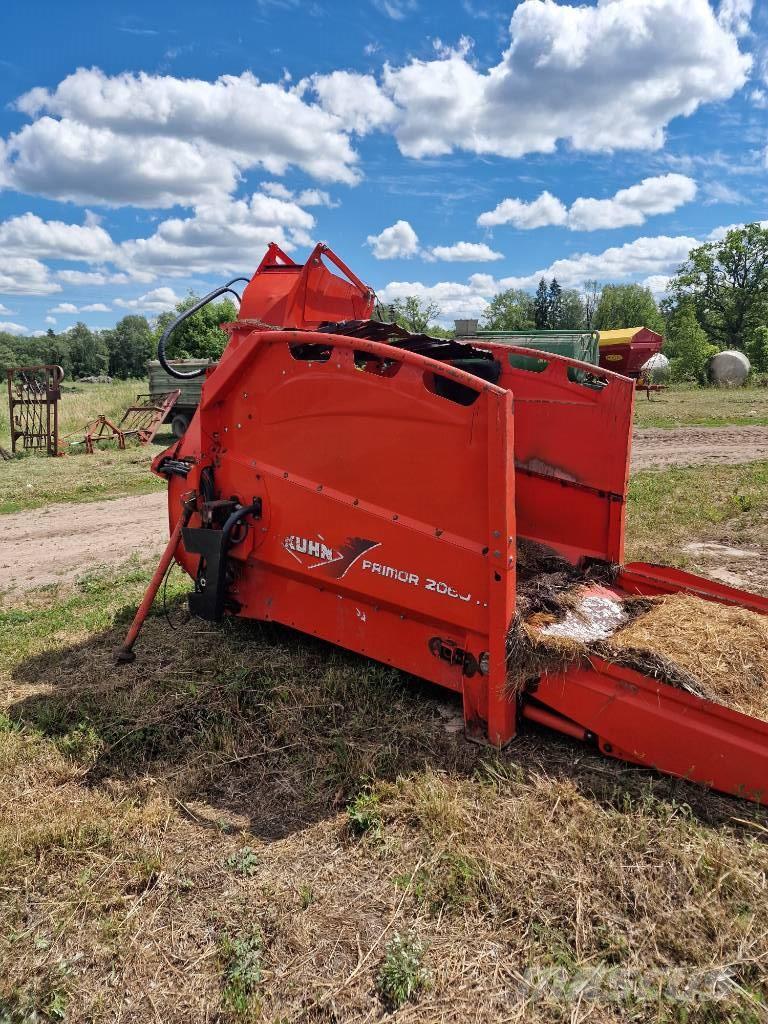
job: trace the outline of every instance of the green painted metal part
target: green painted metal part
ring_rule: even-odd
[[[199,377],[183,380],[179,380],[170,376],[165,371],[157,360],[150,360],[147,364],[150,396],[156,399],[161,395],[177,388],[181,393],[172,413],[185,412],[190,416],[200,403],[201,389],[204,377]],[[186,372],[211,365],[211,361],[204,359],[188,359],[184,360],[172,360],[172,365],[177,366]]]
[[[597,366],[599,362],[599,336],[597,331],[536,330],[530,331],[500,331],[478,330],[472,339],[460,339],[480,341],[485,340],[501,343],[507,342],[514,345],[571,358]],[[521,365],[519,361],[525,362],[527,357],[515,356],[515,365],[529,369],[534,367]]]

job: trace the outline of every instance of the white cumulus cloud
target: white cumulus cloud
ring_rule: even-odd
[[[34,258],[9,256],[0,251],[0,294],[48,295],[62,291],[62,286],[52,279],[50,270],[47,265]]]
[[[50,309],[50,313],[55,313],[73,315],[78,313],[99,312],[111,312],[110,307],[104,303],[100,302],[92,303],[79,306],[73,303],[67,302],[63,302]]]
[[[749,31],[753,5],[753,0],[720,0],[718,12],[718,19],[721,25],[727,30],[738,36],[745,36]]]
[[[745,222],[739,222],[718,226],[712,229],[708,234],[706,240],[709,241],[719,241],[724,240],[729,231],[739,229],[745,226]],[[757,222],[761,228],[768,229],[768,220],[762,220]]]
[[[477,220],[478,225],[488,227],[509,223],[518,228],[531,229],[546,226],[564,226],[572,230],[588,231],[642,225],[649,216],[672,212],[695,197],[697,188],[694,180],[682,174],[670,173],[644,179],[639,183],[617,191],[611,198],[601,199],[580,196],[568,207],[559,199],[547,191],[542,192],[534,201],[527,202],[514,198],[505,199],[492,210],[482,213]]]
[[[87,271],[63,269],[56,271],[56,278],[66,284],[73,286],[101,286],[107,284],[125,284],[132,280],[142,283],[149,283],[153,276],[136,273],[129,274],[122,272]]]
[[[319,103],[324,110],[340,118],[346,128],[360,134],[389,125],[396,119],[397,109],[394,103],[380,88],[372,75],[338,70],[326,75],[316,75],[302,84],[310,85],[319,98]]]
[[[119,308],[152,312],[164,312],[175,307],[182,300],[171,287],[163,286],[150,291],[134,299],[125,299],[119,298],[115,299],[113,304]]]
[[[372,247],[373,255],[377,259],[409,258],[416,255],[419,250],[419,241],[418,236],[410,224],[404,220],[399,220],[394,224],[382,230],[379,235],[371,235],[367,237],[367,244]]]
[[[727,99],[745,84],[752,58],[740,52],[732,20],[719,21],[706,0],[625,0],[578,6],[545,0],[524,0],[515,9],[510,22],[510,44],[498,64],[483,72],[472,63],[464,45],[454,50],[442,50],[435,60],[413,60],[399,68],[385,66],[382,88],[402,110],[394,130],[402,153],[415,157],[442,155],[458,149],[517,158],[532,152],[553,152],[559,139],[580,150],[657,149],[663,145],[665,126],[675,117],[691,114],[703,103]]]
[[[492,249],[486,243],[476,243],[460,241],[451,245],[435,246],[430,249],[426,259],[449,262],[485,262],[503,259],[503,254]]]
[[[24,335],[29,333],[28,329],[23,325],[14,322],[6,321],[0,321],[0,333],[6,333],[14,335]]]
[[[665,293],[670,279],[670,275],[658,274],[650,275],[643,280],[641,284],[652,292],[656,298],[660,298]]]
[[[9,188],[62,200],[162,208],[179,204],[188,205],[234,189],[242,173],[257,166],[279,176],[293,166],[320,180],[354,184],[359,178],[358,157],[349,140],[350,125],[315,102],[308,102],[287,82],[262,82],[252,74],[224,75],[214,81],[137,73],[110,76],[97,68],[79,68],[52,89],[36,88],[21,96],[15,106],[32,120],[1,143],[0,183]]]
[[[500,288],[491,275],[477,274],[470,276],[467,283],[453,282],[439,282],[430,286],[417,281],[395,281],[378,290],[378,297],[384,303],[390,303],[396,299],[414,295],[424,301],[436,303],[440,310],[442,319],[446,321],[457,318],[479,316],[488,305],[488,301]]]
[[[281,182],[273,181],[266,181],[261,183],[259,187],[262,192],[275,198],[296,202],[300,207],[315,206],[335,207],[341,204],[334,201],[327,191],[314,188],[305,189],[297,193],[290,189]]]
[[[59,221],[46,221],[30,212],[0,222],[0,248],[11,250],[18,256],[26,256],[40,259],[79,260],[99,262],[108,260],[113,256],[115,248],[110,235],[98,224],[88,223],[84,225],[70,224]]]
[[[193,273],[225,273],[236,271],[251,273],[262,256],[269,242],[274,241],[287,250],[311,243],[315,221],[313,216],[294,202],[254,192],[249,198],[236,200],[226,197],[197,206],[191,216],[170,218],[159,223],[154,233],[147,238],[130,240],[123,243],[117,262],[124,269],[132,273],[140,272],[183,276]]]
[[[231,156],[206,143],[194,143],[175,138],[121,134],[109,128],[84,124],[67,118],[60,120],[42,117],[10,137],[7,144],[5,166],[0,172],[8,186],[19,191],[59,200],[115,206],[164,207],[190,203],[206,196],[233,190],[237,181],[237,167]]]
[[[493,210],[484,212],[477,218],[478,226],[491,227],[509,223],[520,229],[531,229],[553,225],[564,225],[567,220],[567,208],[558,198],[545,190],[534,200],[529,203],[516,198],[507,198],[500,202]]]
[[[646,178],[637,184],[617,191],[613,197],[607,199],[577,198],[571,206],[568,215],[568,226],[573,230],[592,230],[642,225],[647,217],[671,212],[695,198],[697,187],[694,180],[682,174],[670,173],[665,175]]]
[[[584,253],[554,261],[547,266],[527,275],[507,277],[500,282],[504,288],[533,288],[542,277],[548,279],[555,277],[562,286],[571,287],[589,280],[614,281],[637,275],[649,275],[672,271],[686,259],[691,248],[699,244],[695,238],[687,236],[661,236],[643,236],[620,246],[610,247],[599,253]]]

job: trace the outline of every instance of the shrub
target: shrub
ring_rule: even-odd
[[[428,984],[428,973],[423,964],[423,958],[427,948],[416,936],[395,934],[389,944],[377,978],[377,990],[385,1004],[391,1010],[396,1010],[415,997]]]
[[[349,828],[355,835],[360,836],[367,834],[376,837],[380,836],[383,825],[379,798],[375,793],[366,792],[358,795],[349,805],[347,809],[347,816]]]

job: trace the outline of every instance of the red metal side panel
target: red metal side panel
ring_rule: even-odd
[[[478,398],[470,405],[459,404],[429,390],[435,362],[371,342],[324,335],[333,350],[328,361],[294,358],[290,346],[318,343],[318,336],[299,332],[254,333],[236,347],[205,382],[197,420],[174,454],[213,464],[217,495],[248,502],[261,497],[264,516],[230,552],[241,568],[232,590],[245,616],[280,621],[464,693],[469,720],[487,724],[494,741],[505,742],[514,732],[514,707],[501,699],[505,681],[504,636],[514,609],[514,499],[512,401],[508,392],[447,366],[444,375],[475,389]],[[395,362],[385,375],[365,370],[355,350]],[[465,651],[489,666],[489,674],[466,677],[459,660]],[[185,481],[171,481],[171,508],[176,508],[178,490],[196,486],[197,467]],[[197,560],[182,553],[181,562],[194,574]]]
[[[600,367],[615,373],[619,373],[625,375],[629,375],[629,370],[631,351],[629,344],[618,344],[609,346],[601,346],[599,352],[599,363]]]
[[[514,394],[515,417],[516,514],[518,534],[552,546],[574,560],[587,556],[620,562],[624,553],[624,507],[628,482],[634,388],[631,381],[617,374],[601,372],[606,385],[598,389],[584,381],[584,364],[565,358],[505,345],[485,344],[502,364],[502,375],[498,384]],[[510,355],[534,355],[541,372],[511,366]]]
[[[615,585],[628,593],[653,596],[677,593],[687,593],[703,599],[740,607],[763,614],[768,614],[768,598],[758,595],[689,573],[676,568],[648,563],[634,562],[624,566]]]
[[[762,803],[768,803],[768,724],[696,697],[632,671],[593,658],[592,669],[572,669],[562,673],[542,676],[534,697],[597,736],[601,750],[608,755],[707,785],[727,793]]]

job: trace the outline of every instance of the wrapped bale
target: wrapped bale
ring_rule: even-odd
[[[709,362],[709,376],[712,383],[717,386],[724,387],[736,387],[744,384],[750,372],[750,362],[744,353],[734,350],[728,350],[717,353]]]

